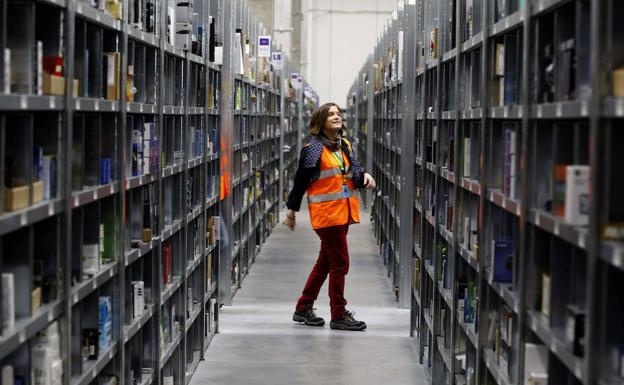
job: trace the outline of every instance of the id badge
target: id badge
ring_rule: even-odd
[[[343,185],[342,188],[342,197],[345,198],[349,198],[350,196],[350,191],[348,185]]]

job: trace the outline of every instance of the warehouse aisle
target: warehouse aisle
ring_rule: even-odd
[[[297,228],[293,233],[280,223],[265,245],[235,298],[231,307],[223,307],[220,313],[221,333],[216,336],[208,350],[206,360],[202,362],[192,378],[191,385],[261,385],[268,384],[379,385],[425,384],[423,368],[417,363],[416,350],[409,335],[409,310],[398,309],[391,293],[390,282],[386,277],[384,267],[377,253],[368,215],[363,213],[362,224],[350,227],[349,237],[351,267],[347,279],[346,297],[349,302],[348,308],[357,313],[356,318],[367,321],[368,329],[363,332],[334,331],[329,328],[329,301],[327,297],[327,281],[322,289],[316,305],[318,315],[326,319],[324,328],[314,328],[296,324],[291,319],[295,302],[315,261],[320,243],[310,226],[307,208],[299,212]]]

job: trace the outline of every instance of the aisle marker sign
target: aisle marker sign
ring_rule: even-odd
[[[276,70],[280,70],[283,69],[282,53],[278,51],[276,52],[272,52],[271,57],[274,67]]]
[[[300,82],[299,74],[297,73],[291,73],[291,86],[295,89],[299,89],[301,83]]]
[[[267,58],[271,57],[271,37],[269,36],[259,36],[258,39],[258,57],[263,57]]]

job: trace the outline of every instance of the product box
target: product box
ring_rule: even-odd
[[[565,190],[565,208],[564,217],[566,222],[576,225],[585,226],[589,224],[589,205],[590,167],[585,165],[568,165],[566,169]]]
[[[524,378],[524,385],[542,384],[544,382],[535,382],[536,379],[545,376],[547,377],[548,369],[548,361],[549,351],[547,346],[530,343],[525,343],[525,355]],[[530,382],[532,377],[534,382]]]
[[[106,77],[105,81],[106,89],[106,99],[111,100],[119,100],[119,96],[120,70],[120,56],[119,52],[113,52],[111,53],[104,53],[105,73]]]
[[[586,312],[578,306],[568,305],[566,309],[565,322],[565,332],[566,338],[574,354],[578,356],[583,356],[585,344],[585,326]]]
[[[550,317],[550,309],[551,307],[550,302],[551,294],[551,276],[545,272],[542,276],[541,299],[541,313],[548,318]]]
[[[82,268],[83,280],[96,275],[100,268],[99,248],[99,244],[84,244],[82,247]]]
[[[33,190],[33,203],[38,203],[42,201],[43,197],[44,185],[43,181],[37,181],[32,184]]]
[[[14,273],[2,273],[1,279],[2,279],[1,285],[2,291],[2,330],[9,330],[13,328],[15,324],[15,290]]]
[[[61,77],[63,76],[64,58],[61,56],[43,56],[43,69],[44,73],[47,73],[52,75]]]
[[[42,89],[44,95],[52,95],[61,96],[65,95],[65,78],[62,76],[53,75],[44,71],[42,79],[43,80]]]
[[[9,187],[5,188],[5,211],[12,211],[22,209],[28,207],[29,201],[29,186],[23,185],[24,186],[13,187]]]
[[[52,372],[52,360],[50,356],[50,349],[45,345],[41,344],[37,344],[31,348],[31,357],[33,385],[52,385],[52,380],[51,376]]]
[[[492,240],[490,280],[494,282],[511,283],[513,278],[512,273],[514,248],[513,241],[504,239]]]
[[[35,314],[37,310],[41,307],[42,299],[42,291],[41,287],[36,287],[32,290],[31,295],[31,310],[32,314]]]
[[[624,97],[624,67],[621,67],[614,70],[612,74],[612,80],[613,96],[618,97]]]
[[[98,339],[98,345],[99,351],[105,351],[112,341],[112,301],[111,297],[107,296],[103,296],[99,298],[99,300]]]
[[[105,3],[106,10],[110,15],[117,19],[121,20],[122,18],[122,2],[118,0],[106,0],[106,5]]]

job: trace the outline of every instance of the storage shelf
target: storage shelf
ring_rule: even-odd
[[[76,6],[76,14],[87,20],[91,22],[110,29],[115,30],[121,32],[121,21],[113,17],[107,13],[103,11],[97,9],[87,4],[82,4],[80,1]]]
[[[133,263],[154,249],[159,243],[160,239],[156,238],[148,242],[144,242],[142,246],[138,248],[133,248],[129,251],[126,252],[125,257],[125,265],[126,267]]]
[[[62,199],[58,198],[50,201],[44,201],[14,212],[6,212],[0,215],[0,236],[16,230],[22,227],[29,226],[46,219],[59,214],[64,211],[64,207],[65,205]]]
[[[184,166],[181,162],[180,164],[167,166],[162,169],[162,177],[164,178],[181,173],[184,168]]]
[[[191,275],[197,268],[201,263],[202,261],[202,256],[201,254],[197,254],[193,260],[187,263],[186,269],[186,273],[187,277]]]
[[[475,330],[474,329],[474,323],[472,324],[466,324],[463,319],[463,315],[459,312],[457,312],[456,318],[457,316],[458,323],[466,335],[468,339],[475,349],[478,345],[478,338]]]
[[[178,232],[182,227],[182,221],[178,219],[179,220],[174,220],[171,225],[165,227],[162,232],[162,240],[163,242],[170,238],[170,237]]]
[[[585,101],[571,101],[569,102],[560,102],[541,104],[534,106],[532,110],[532,118],[537,119],[570,119],[589,118],[589,102]]]
[[[504,301],[517,315],[519,312],[519,299],[516,292],[513,292],[510,288],[511,284],[504,284],[497,282],[495,282],[488,278],[488,282],[490,286]],[[489,270],[486,270],[486,273],[489,277],[490,273]]]
[[[530,212],[529,221],[544,230],[582,249],[587,250],[587,241],[589,234],[588,228],[573,225],[566,223],[563,219],[543,211],[535,209],[531,209]]]
[[[481,32],[472,37],[468,40],[462,43],[462,52],[464,53],[469,51],[478,47],[482,44],[483,40],[483,33]]]
[[[480,269],[479,267],[479,263],[474,256],[473,252],[468,250],[464,245],[458,243],[457,248],[459,253],[462,258],[478,273]]]
[[[107,264],[100,267],[100,271],[92,278],[85,280],[71,288],[71,305],[73,306],[97,289],[113,278],[119,271],[119,262],[113,262],[108,264]]]
[[[126,190],[134,189],[155,182],[157,179],[157,175],[147,174],[143,175],[131,177],[127,177],[126,180]]]
[[[153,47],[158,47],[160,43],[160,39],[158,35],[142,31],[136,28],[128,27],[128,36],[138,41]]]
[[[109,184],[96,187],[90,188],[77,192],[73,192],[73,206],[74,208],[82,206],[99,200],[110,196],[115,194],[119,192],[119,182],[114,182]]]
[[[149,303],[141,316],[133,319],[131,325],[124,325],[123,330],[123,343],[126,344],[152,317],[154,314],[154,305]]]
[[[185,113],[185,108],[181,106],[168,106],[168,105],[163,107],[163,113],[167,115],[184,115]]]
[[[177,335],[172,341],[172,342],[167,345],[165,351],[161,356],[159,361],[161,370],[164,367],[171,357],[176,349],[179,347],[181,339],[181,333],[177,333]]]
[[[181,277],[174,276],[173,278],[173,282],[172,282],[166,287],[164,291],[161,292],[161,303],[165,303],[181,286]]]
[[[487,198],[489,201],[502,208],[508,212],[516,216],[520,216],[521,212],[521,207],[519,201],[508,197],[503,194],[500,190],[494,189],[488,189]]]
[[[522,106],[514,105],[509,106],[503,106],[493,107],[489,108],[488,113],[488,117],[496,119],[522,119],[524,113]]]
[[[486,365],[495,380],[498,385],[512,385],[507,374],[502,370],[496,362],[495,353],[492,349],[486,348],[483,351],[483,358]]]
[[[198,306],[194,306],[194,308],[192,312],[190,317],[186,319],[185,330],[186,333],[188,333],[193,324],[197,321],[198,317],[202,310],[202,306],[196,305]]]
[[[154,114],[158,113],[158,106],[154,104],[149,104],[132,102],[128,102],[126,106],[127,106],[127,112],[131,113],[150,114]]]
[[[524,21],[524,14],[522,10],[520,10],[499,21],[492,26],[489,27],[489,36],[492,37],[503,34],[517,28],[521,27]]]
[[[451,357],[450,348],[448,348],[444,347],[444,337],[440,336],[436,336],[437,342],[437,347],[440,354],[446,367],[449,372],[451,369]]]
[[[3,359],[21,345],[33,337],[50,323],[62,314],[64,304],[60,301],[56,301],[49,304],[45,304],[40,307],[35,314],[28,318],[24,319],[16,319],[13,329],[3,330],[0,339],[0,345],[2,348],[0,351],[0,359]]]
[[[61,96],[50,96],[10,94],[0,94],[0,111],[22,111],[26,110],[33,111],[63,111],[65,107],[65,99]]]
[[[451,183],[455,184],[455,173],[451,171],[450,171],[446,168],[440,168],[440,175],[445,179]]]
[[[74,99],[74,107],[75,111],[80,112],[116,112],[120,110],[120,101],[102,99],[82,97],[78,98]]]
[[[570,0],[535,0],[532,4],[532,9],[531,11],[533,16],[537,16],[543,13],[548,12],[564,4],[569,3]]]
[[[600,254],[602,258],[613,266],[619,269],[624,271],[624,245],[622,242],[604,241],[601,245],[601,252]]]
[[[77,376],[72,376],[70,383],[72,385],[87,385],[97,377],[100,372],[104,369],[113,358],[117,354],[118,342],[114,341],[104,352],[100,354],[97,360],[93,361],[88,361],[84,364],[82,374]]]
[[[541,314],[533,310],[529,310],[527,316],[528,320],[528,324],[531,329],[542,341],[576,377],[579,381],[583,381],[585,371],[583,359],[574,355],[569,349],[565,342],[564,332],[553,329],[548,325],[548,320]]]
[[[181,49],[171,45],[167,42],[165,42],[164,47],[164,49],[166,53],[177,57],[182,59],[186,59],[186,57],[185,52]]]
[[[480,119],[482,118],[483,110],[482,108],[472,108],[474,109],[462,110],[461,113],[461,119],[465,120],[472,119]]]
[[[461,179],[461,184],[460,186],[464,189],[473,193],[480,196],[482,191],[482,187],[480,182],[479,181],[470,179],[464,177],[462,178]]]

